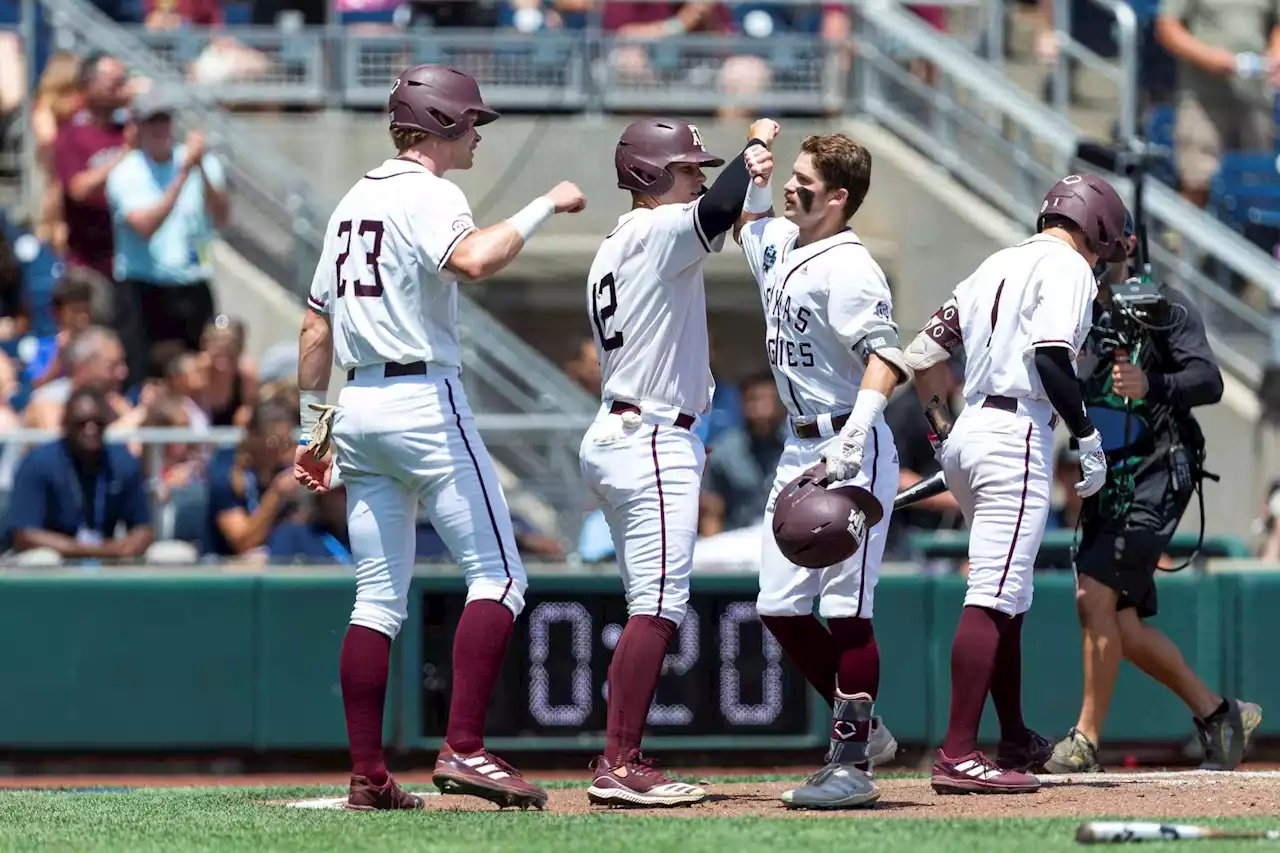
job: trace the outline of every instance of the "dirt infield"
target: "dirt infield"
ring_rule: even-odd
[[[650,810],[609,810],[631,814],[645,813],[689,817],[735,817],[747,815],[769,817],[835,816],[860,818],[1051,817],[1183,818],[1245,816],[1280,812],[1280,775],[1216,774],[1195,772],[1160,774],[1114,774],[1065,777],[1044,777],[1047,785],[1035,794],[1018,796],[941,796],[934,794],[925,778],[893,778],[881,780],[882,798],[873,808],[836,812],[793,811],[783,807],[778,796],[795,784],[777,783],[725,783],[710,785],[711,800],[693,808]],[[582,790],[552,790],[548,810],[561,814],[605,811],[589,804]],[[456,811],[493,808],[468,798],[434,796],[427,799],[429,809]]]
[[[679,774],[688,780],[714,776],[722,781],[707,784],[712,799],[691,809],[613,810],[590,806],[582,789],[555,789],[550,792],[549,812],[559,814],[660,814],[675,817],[842,817],[859,819],[1020,817],[1167,818],[1225,817],[1280,813],[1280,771],[1253,768],[1229,774],[1194,771],[1117,771],[1101,774],[1041,777],[1046,785],[1036,794],[1017,796],[940,796],[933,793],[925,777],[892,777],[880,779],[882,798],[873,808],[829,813],[785,810],[778,796],[796,783],[723,781],[735,774],[717,770]],[[249,776],[49,776],[1,779],[0,788],[81,788],[344,785],[346,777],[335,774],[268,774]],[[402,781],[409,790],[427,794],[428,809],[454,812],[495,811],[491,804],[469,797],[436,796],[427,772],[404,773]],[[292,802],[274,801],[271,805],[293,805],[308,808],[338,808],[342,798],[329,797]],[[582,774],[539,774],[539,778],[582,778]]]

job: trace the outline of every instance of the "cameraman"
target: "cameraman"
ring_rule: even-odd
[[[1259,706],[1214,694],[1194,673],[1171,640],[1144,620],[1157,614],[1156,567],[1203,475],[1204,438],[1191,409],[1218,402],[1224,389],[1221,374],[1208,343],[1202,318],[1191,303],[1170,287],[1151,284],[1147,297],[1155,302],[1141,309],[1147,323],[1133,322],[1134,312],[1123,312],[1111,289],[1127,275],[1126,263],[1095,267],[1100,289],[1094,307],[1094,326],[1083,347],[1078,369],[1090,418],[1107,440],[1108,478],[1102,491],[1085,501],[1081,516],[1082,537],[1075,565],[1077,581],[1076,603],[1083,634],[1084,696],[1078,722],[1055,748],[1044,769],[1049,773],[1098,772],[1097,748],[1122,659],[1126,659],[1177,694],[1192,711],[1204,753],[1201,769],[1232,770],[1238,765],[1262,716]],[[1130,260],[1136,251],[1132,219],[1126,221]]]

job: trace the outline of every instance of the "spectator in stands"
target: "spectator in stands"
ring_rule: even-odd
[[[159,396],[176,402],[186,411],[189,426],[194,430],[205,431],[211,426],[206,400],[208,381],[203,359],[196,353],[184,349],[181,343],[174,341],[166,341],[153,348],[154,371],[162,376]]]
[[[21,462],[14,481],[16,499],[9,504],[7,530],[11,531],[12,545],[19,553],[41,549],[63,560],[94,559],[132,559],[142,556],[153,540],[148,500],[139,463],[126,449],[104,443],[104,432],[112,414],[109,403],[100,391],[79,388],[67,400],[63,425],[64,437],[31,450]],[[123,537],[118,535],[121,525],[125,530]]]
[[[112,227],[105,192],[108,175],[133,146],[133,133],[124,127],[125,111],[133,95],[123,63],[108,54],[92,54],[81,63],[80,84],[85,106],[58,133],[53,150],[53,170],[62,188],[64,217],[66,225],[66,260],[69,265],[86,266],[110,278],[112,274]]]
[[[724,430],[709,449],[702,493],[699,536],[704,537],[761,524],[765,514],[765,506],[787,435],[786,412],[777,394],[775,379],[766,371],[741,382],[742,424]]]
[[[74,267],[68,269],[63,279],[56,285],[52,294],[53,315],[57,328],[56,335],[38,339],[35,353],[27,364],[26,374],[32,388],[37,389],[68,375],[65,355],[70,341],[92,325],[92,308],[94,286],[87,276],[97,276],[91,269]]]
[[[299,507],[299,485],[292,471],[295,442],[293,433],[298,414],[272,401],[264,401],[257,406],[247,426],[244,440],[234,453],[219,455],[211,465],[209,476],[209,498],[206,534],[202,547],[204,553],[222,556],[243,555],[263,549],[276,525],[293,518]]]
[[[1275,143],[1274,86],[1280,83],[1280,25],[1274,3],[1269,0],[1162,0],[1156,26],[1157,39],[1179,62],[1174,154],[1183,196],[1201,208],[1207,203],[1211,181],[1219,169],[1223,152],[1234,149],[1257,152],[1272,151]]]
[[[170,30],[188,27],[216,27],[221,25],[223,20],[222,10],[218,0],[144,0],[144,26],[150,30]]]
[[[604,4],[603,25],[605,31],[616,36],[646,42],[643,46],[639,44],[628,44],[615,48],[610,59],[626,82],[633,84],[651,84],[659,82],[651,67],[649,43],[690,33],[711,33],[724,31],[727,23],[718,4],[694,1],[683,3],[643,2],[608,2]]]
[[[36,159],[45,182],[40,211],[34,231],[36,237],[42,242],[50,245],[59,256],[65,256],[67,249],[67,228],[63,208],[63,190],[54,173],[54,144],[58,135],[84,106],[80,83],[80,59],[69,52],[57,52],[49,58],[38,82],[32,107],[31,121],[36,151]]]
[[[145,475],[158,483],[155,496],[161,508],[157,526],[162,538],[197,543],[203,537],[208,502],[205,457],[200,445],[188,443],[172,443],[164,445],[161,452],[159,472],[150,469],[152,458],[146,454],[142,458]],[[142,425],[148,428],[190,428],[191,424],[187,411],[180,401],[163,397],[148,407],[146,418]]]
[[[584,337],[579,340],[573,356],[564,362],[563,367],[565,373],[592,397],[599,398],[602,392],[602,376],[593,337]]]
[[[512,0],[510,14],[510,25],[522,33],[532,33],[542,29],[559,29],[580,30],[586,26],[588,14],[591,10],[593,0],[522,0]]]
[[[104,327],[92,326],[71,340],[65,351],[66,375],[47,383],[33,393],[25,412],[26,425],[32,429],[55,429],[63,422],[64,406],[74,390],[92,390],[104,396],[108,405],[108,423],[116,422],[135,411],[123,394],[126,372],[123,350],[116,335]],[[136,425],[127,421],[123,426]]]
[[[13,407],[12,402],[20,390],[18,365],[5,355],[0,352],[0,434],[22,428],[21,419]],[[0,457],[4,452],[0,450]]]
[[[847,70],[851,58],[847,48],[851,31],[851,23],[847,12],[842,6],[794,5],[743,2],[731,5],[732,13],[740,34],[758,40],[761,46],[758,52],[728,57],[721,68],[720,84],[732,103],[721,108],[718,115],[723,118],[740,117],[748,112],[747,106],[732,105],[734,100],[756,95],[771,86],[777,73],[787,74],[788,68],[774,68],[777,56],[770,47],[769,38],[782,34],[811,34],[830,44],[844,46],[838,50],[836,68],[841,71]],[[815,64],[821,69],[821,53],[816,53],[812,60],[801,60],[802,74],[808,74]]]
[[[177,105],[169,94],[153,90],[135,98],[133,120],[138,148],[123,158],[107,180],[107,193],[115,229],[115,279],[131,310],[117,312],[133,383],[145,379],[146,357],[152,345],[167,340],[181,341],[188,349],[199,350],[202,332],[214,316],[213,294],[209,284],[212,273],[211,249],[215,229],[225,223],[229,208],[222,163],[209,152],[202,132],[189,133],[184,144],[175,144],[172,119]]]
[[[346,488],[341,487],[313,497],[310,509],[303,520],[282,522],[271,531],[266,546],[271,562],[344,563],[353,563],[347,528]]]
[[[245,327],[243,321],[221,315],[206,327],[201,340],[201,351],[207,382],[205,401],[209,411],[211,423],[216,426],[242,426],[246,423],[258,398],[258,374],[252,362],[245,354]],[[289,345],[292,361],[292,371],[296,377],[297,346]]]
[[[4,231],[0,227],[0,341],[11,340],[19,336],[26,329],[25,305],[22,268]]]

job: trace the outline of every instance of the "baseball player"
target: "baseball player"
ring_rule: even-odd
[[[951,654],[951,702],[948,732],[932,769],[932,786],[937,793],[1023,793],[1037,791],[1040,782],[1025,771],[1037,769],[1053,752],[1051,743],[1025,726],[1021,708],[1021,635],[1023,619],[1032,602],[1033,571],[1050,507],[1055,426],[1060,416],[1079,444],[1082,480],[1074,486],[1083,498],[1097,493],[1105,483],[1106,466],[1101,437],[1085,411],[1073,362],[1092,324],[1092,304],[1097,291],[1093,265],[1125,259],[1125,207],[1113,188],[1099,177],[1086,174],[1063,177],[1044,197],[1035,236],[992,255],[957,288],[905,350],[921,401],[951,422],[940,397],[942,363],[961,346],[965,355],[964,408],[938,453],[946,483],[961,507],[970,530],[967,591]],[[999,716],[1001,731],[996,763],[975,748],[979,722],[988,691]]]
[[[835,711],[827,764],[797,789],[783,793],[784,805],[799,808],[842,808],[869,805],[879,797],[870,766],[892,760],[897,746],[887,728],[871,717],[879,680],[879,656],[872,625],[874,590],[899,477],[896,445],[883,416],[889,394],[911,375],[902,357],[889,287],[882,271],[848,223],[864,201],[871,178],[871,153],[841,133],[806,137],[785,187],[785,216],[773,217],[770,186],[750,188],[736,235],[760,289],[766,320],[767,354],[792,426],[767,503],[757,611],[792,662]],[[773,515],[780,490],[797,476],[821,462],[832,479],[867,488],[885,509],[851,559],[819,571],[797,566],[783,556],[772,534]],[[820,597],[819,612],[826,626],[813,614],[813,598]]]
[[[615,149],[618,186],[631,193],[632,206],[599,248],[588,277],[587,306],[602,374],[602,408],[580,444],[580,466],[607,519],[626,590],[629,617],[608,669],[607,750],[593,761],[590,802],[619,806],[690,805],[706,799],[706,790],[665,778],[639,752],[643,730],[669,644],[686,614],[705,450],[693,428],[710,407],[714,385],[710,371],[703,272],[709,253],[720,251],[741,210],[749,183],[772,165],[768,148],[779,125],[765,118],[752,124],[746,149],[729,163],[709,189],[702,168],[726,165],[724,160],[708,153],[697,127],[671,118],[645,118],[628,125]]]
[[[474,423],[459,373],[461,359],[456,311],[458,280],[475,281],[502,270],[552,214],[582,211],[586,201],[577,186],[563,182],[503,222],[481,229],[476,226],[466,199],[445,173],[472,168],[479,127],[500,117],[484,103],[476,81],[462,71],[424,64],[405,71],[393,84],[389,100],[390,130],[398,155],[369,171],[343,198],[330,218],[301,333],[299,373],[304,439],[296,453],[295,474],[317,492],[335,485],[331,443],[347,487],[349,536],[357,574],[356,601],[341,651],[340,674],[353,766],[348,810],[417,809],[423,801],[399,789],[384,763],[382,725],[391,644],[405,617],[415,554],[415,522],[420,501],[464,573],[469,593],[454,640],[451,706],[446,737],[435,766],[434,783],[445,793],[471,794],[503,805],[544,807],[547,795],[484,747],[483,729],[490,698],[527,585],[503,491]],[[336,408],[324,406],[333,357],[348,376]]]

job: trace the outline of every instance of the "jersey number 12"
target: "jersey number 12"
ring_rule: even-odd
[[[601,281],[592,287],[591,293],[593,318],[601,343],[603,350],[607,352],[619,348],[624,344],[622,331],[615,331],[612,335],[606,336],[605,325],[613,316],[617,309],[616,283],[614,275],[610,272]],[[600,300],[607,296],[607,304],[602,305]]]
[[[365,263],[372,270],[374,283],[370,285],[362,284],[357,278],[352,282],[354,295],[358,297],[381,297],[384,290],[378,263],[382,246],[384,231],[383,221],[378,220],[361,220],[354,232],[363,238],[367,234],[373,234],[372,249],[365,254]],[[346,237],[346,247],[336,258],[337,288],[337,295],[340,299],[346,293],[347,282],[343,277],[343,268],[350,254],[352,238],[353,224],[351,220],[344,220],[339,225],[337,232],[338,238]]]

